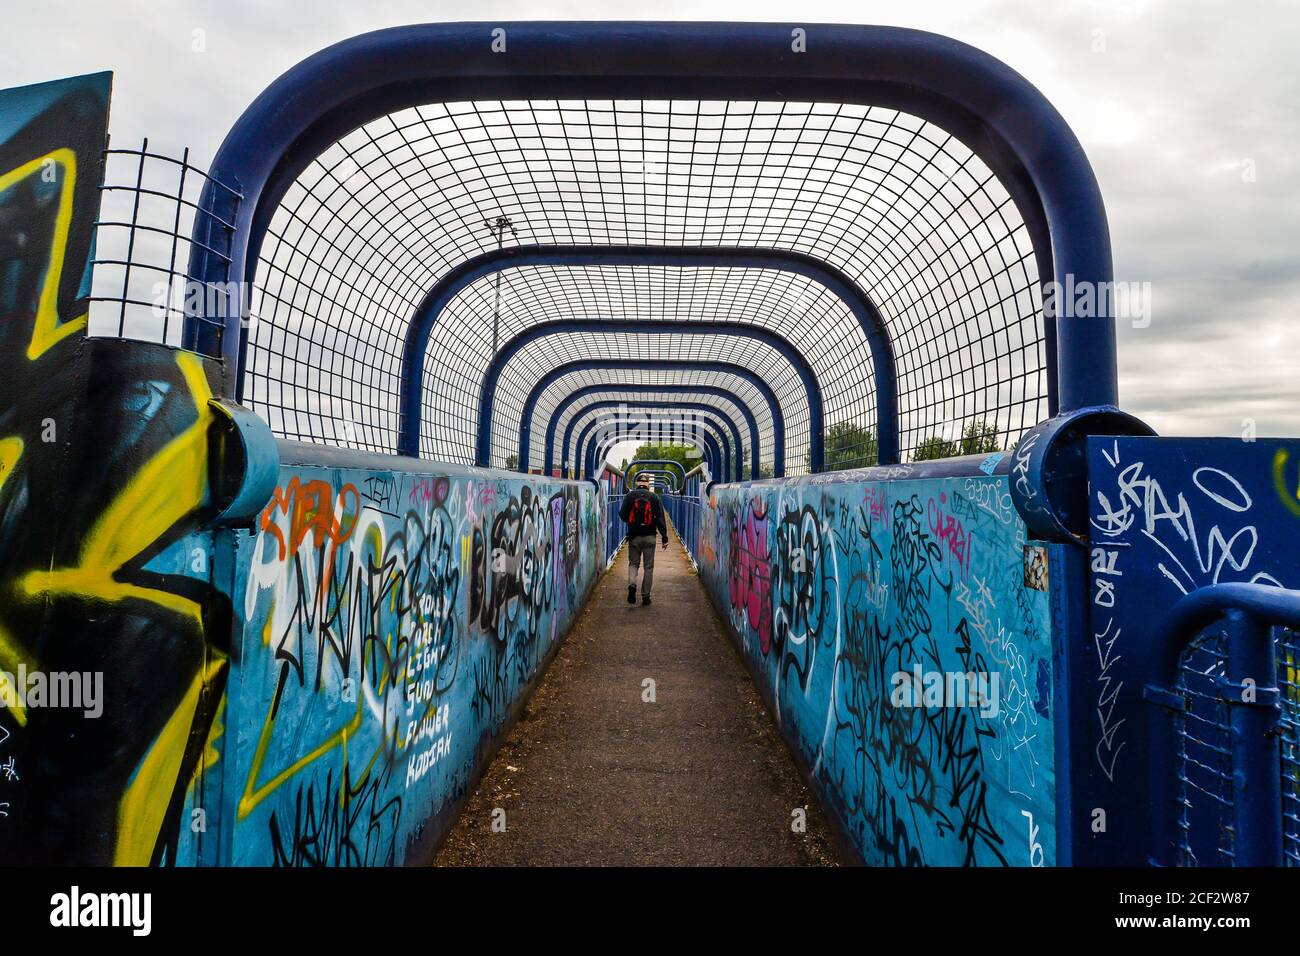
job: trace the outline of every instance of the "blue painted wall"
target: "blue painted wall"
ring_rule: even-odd
[[[444,831],[456,804],[472,785],[510,718],[571,623],[605,560],[597,491],[592,484],[459,471],[394,471],[285,465],[276,494],[262,512],[256,531],[236,537],[233,599],[237,627],[226,700],[208,748],[208,797],[220,787],[220,818],[194,850],[195,860],[243,865],[389,865],[424,861]]]
[[[1053,646],[1045,551],[1027,545],[1025,528],[1012,506],[1005,474],[911,480],[905,467],[713,488],[702,517],[699,570],[780,726],[824,802],[864,861],[873,865],[1054,865],[1057,859]],[[989,695],[984,707],[908,707],[896,673],[917,674],[923,679],[934,672],[986,673]]]

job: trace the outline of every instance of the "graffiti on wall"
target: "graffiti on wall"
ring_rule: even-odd
[[[484,755],[570,623],[603,563],[603,527],[594,486],[549,481],[284,467],[281,486],[262,514],[256,536],[242,542],[236,592],[242,595],[243,635],[230,683],[231,715],[239,747],[227,749],[226,792],[234,794],[234,865],[396,865],[425,850],[477,773]]]
[[[1292,507],[1297,489],[1285,467],[1295,454],[1294,443],[1273,440],[1116,438],[1090,438],[1088,452],[1091,539],[1088,560],[1089,653],[1078,659],[1081,705],[1087,716],[1087,750],[1076,756],[1082,804],[1107,809],[1143,803],[1150,791],[1149,764],[1145,757],[1152,706],[1142,695],[1155,670],[1159,650],[1155,642],[1170,607],[1188,593],[1215,584],[1250,583],[1291,588],[1300,587],[1294,568],[1295,541],[1300,529],[1300,511]],[[1106,831],[1090,830],[1085,862],[1112,861],[1132,865],[1146,863],[1152,848],[1146,816],[1111,812]],[[1214,859],[1221,832],[1213,800],[1194,797],[1187,806],[1188,844],[1193,855]],[[1220,755],[1200,748],[1215,746],[1217,715],[1198,709],[1213,706],[1196,696],[1192,712],[1203,730],[1183,748],[1191,762],[1214,767]],[[1223,660],[1206,651],[1194,663],[1196,670],[1210,677],[1223,676]],[[1206,784],[1197,771],[1188,777],[1197,785]]]
[[[0,712],[0,860],[47,863],[146,863],[175,861],[182,801],[196,779],[220,695],[225,656],[208,623],[222,616],[223,598],[210,588],[210,537],[199,532],[208,504],[208,401],[214,389],[210,371],[198,358],[146,345],[128,352],[112,342],[85,340],[90,268],[106,134],[110,75],[100,74],[0,92],[0,594],[0,672],[24,675],[25,689],[82,677],[103,692],[90,716],[49,696],[39,706],[7,677],[6,706]]]
[[[735,634],[786,736],[865,861],[875,865],[1050,865],[1055,862],[1055,776],[1050,615],[1046,590],[1026,586],[1026,538],[1003,476],[909,480],[812,480],[715,489],[702,518],[702,577]],[[981,675],[979,706],[961,706],[954,696],[908,702],[898,688],[934,687],[933,675]]]

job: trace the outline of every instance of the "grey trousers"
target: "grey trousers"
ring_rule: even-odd
[[[644,572],[641,590],[643,594],[649,594],[652,586],[655,555],[657,539],[654,534],[633,537],[628,539],[628,586],[636,586],[638,564],[644,563]]]

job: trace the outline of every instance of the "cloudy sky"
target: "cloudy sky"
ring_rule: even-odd
[[[10,7],[0,48],[0,87],[109,68],[116,73],[111,131],[119,145],[147,136],[165,152],[189,145],[204,166],[239,113],[277,75],[322,46],[368,30],[405,23],[463,19],[685,19],[879,23],[931,30],[969,42],[1004,60],[1038,86],[1074,126],[1098,173],[1110,217],[1118,279],[1152,283],[1152,320],[1147,328],[1120,327],[1121,401],[1164,434],[1240,435],[1245,418],[1254,420],[1260,435],[1300,435],[1300,60],[1300,5],[1291,0],[1220,2],[1209,0],[914,0],[886,3],[834,0],[707,0],[644,2],[557,0],[477,0],[474,4],[393,0],[324,0],[279,4],[266,0],[111,0],[44,0]],[[206,49],[194,50],[197,29]]]

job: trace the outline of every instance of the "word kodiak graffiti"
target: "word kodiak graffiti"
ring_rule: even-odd
[[[794,484],[713,490],[701,527],[701,577],[740,642],[743,655],[788,740],[811,771],[815,786],[865,860],[874,864],[1042,865],[1055,859],[1055,807],[1049,594],[1024,585],[1025,530],[1011,506],[1007,477],[913,480],[901,475],[890,481],[811,480]],[[894,704],[900,673],[914,696]],[[1026,813],[1035,821],[1032,847],[1025,839]]]
[[[231,679],[241,701],[261,701],[261,709],[241,708],[241,735],[258,741],[249,755],[238,755],[240,790],[235,839],[239,863],[346,865],[401,864],[425,852],[470,784],[488,748],[558,642],[594,578],[603,546],[594,488],[570,484],[300,468],[282,469],[282,484],[262,513],[244,581],[244,651]]]

